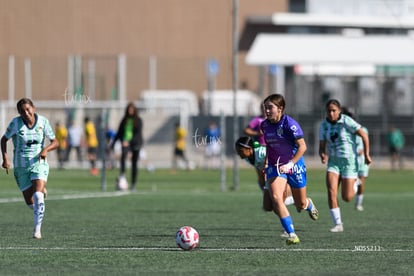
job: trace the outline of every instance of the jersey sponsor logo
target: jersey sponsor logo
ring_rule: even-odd
[[[331,141],[334,143],[337,138],[338,140],[339,134],[336,132],[335,132],[331,134],[330,137]]]
[[[30,146],[34,144],[36,144],[40,143],[36,140],[30,140],[26,142],[26,145],[30,147]]]

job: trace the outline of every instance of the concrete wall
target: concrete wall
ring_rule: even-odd
[[[232,0],[227,0],[37,0],[0,0],[0,100],[7,99],[8,83],[8,55],[16,55],[16,99],[24,94],[24,58],[32,58],[33,78],[40,72],[49,72],[50,76],[39,76],[33,84],[33,94],[38,98],[47,99],[51,97],[57,99],[61,96],[67,81],[67,56],[72,54],[103,59],[107,57],[112,58],[123,52],[128,58],[128,69],[135,70],[128,75],[128,99],[137,99],[140,90],[148,88],[146,67],[150,56],[157,56],[160,62],[158,70],[182,71],[182,74],[165,73],[159,81],[162,89],[189,89],[201,94],[206,87],[206,80],[204,62],[210,57],[216,58],[220,65],[220,71],[216,81],[216,89],[231,89],[232,25]],[[287,11],[287,1],[263,0],[239,0],[239,26],[242,31],[246,15],[269,15],[277,11]],[[254,90],[257,82],[257,69],[244,65],[244,53],[240,54],[240,82],[245,82],[249,85],[248,89]],[[114,76],[109,76],[100,82],[113,82]]]

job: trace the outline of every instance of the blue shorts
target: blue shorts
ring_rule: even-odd
[[[20,191],[24,191],[31,187],[32,185],[31,181],[34,180],[40,179],[46,181],[47,181],[49,172],[49,166],[47,162],[45,161],[39,161],[41,162],[36,162],[36,163],[27,168],[14,168],[14,176],[17,184],[20,190]]]
[[[306,173],[306,167],[302,157],[294,166],[292,171],[293,172],[288,174],[280,173],[280,172],[276,166],[270,166],[266,168],[266,178],[269,179],[280,177],[287,179],[287,183],[292,187],[290,188],[301,188],[306,187],[307,182]],[[268,181],[266,181],[266,186],[268,186]]]

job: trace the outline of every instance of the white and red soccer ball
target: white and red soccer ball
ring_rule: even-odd
[[[193,249],[197,247],[199,243],[199,235],[198,233],[193,227],[189,226],[182,226],[176,233],[176,242],[177,246],[183,250],[188,251]]]

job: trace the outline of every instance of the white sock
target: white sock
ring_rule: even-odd
[[[331,209],[330,208],[330,212],[333,222],[335,225],[342,224],[340,209],[339,207]]]
[[[289,196],[285,199],[284,203],[286,206],[293,205],[294,203],[294,201],[293,196]]]
[[[45,208],[44,195],[42,192],[35,192],[33,196],[34,200],[34,231],[36,232],[40,232],[43,219],[44,215]]]
[[[354,194],[356,194],[358,190],[358,186],[360,185],[360,181],[358,177],[355,182],[353,187],[354,191]]]
[[[356,205],[362,205],[363,200],[364,196],[363,194],[359,194],[361,195],[357,195],[356,198]]]

